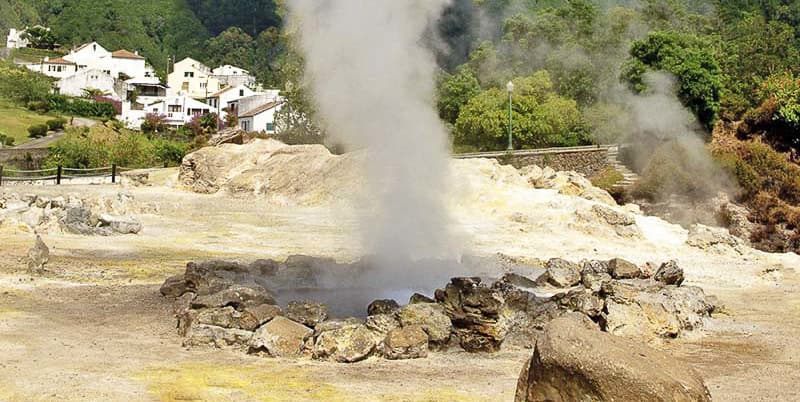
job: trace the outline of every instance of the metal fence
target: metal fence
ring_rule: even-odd
[[[132,170],[133,169],[120,168],[115,165],[109,167],[81,169],[77,168],[67,168],[60,166],[54,168],[34,170],[20,170],[10,169],[0,165],[0,186],[18,184],[52,184],[59,185],[69,183],[84,183],[89,182],[91,183],[104,182],[106,178],[110,183],[114,184],[118,182],[119,174],[124,171]]]

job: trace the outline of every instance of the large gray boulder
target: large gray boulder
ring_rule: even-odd
[[[273,357],[298,357],[302,355],[304,344],[308,338],[312,336],[313,332],[310,328],[286,318],[279,316],[259,328],[254,334],[249,344],[250,350],[255,352],[264,351]]]
[[[669,401],[673,402],[710,401],[710,395],[701,378],[689,367],[668,354],[653,349],[641,343],[601,332],[589,320],[572,316],[552,320],[537,341],[533,356],[525,365],[519,378],[515,402],[552,401]]]

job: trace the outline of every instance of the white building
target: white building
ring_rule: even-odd
[[[38,72],[51,77],[60,79],[68,77],[77,73],[78,71],[78,65],[71,61],[61,58],[50,59],[49,57],[45,57],[40,63],[28,64],[25,66],[32,71]]]
[[[98,69],[106,72],[113,77],[126,80],[131,78],[148,77],[155,77],[154,69],[147,65],[145,58],[139,55],[138,51],[132,52],[123,49],[112,52],[109,51],[96,42],[91,42],[72,50],[64,59],[73,62],[78,65],[78,70],[89,69]]]
[[[167,95],[167,86],[161,83],[157,77],[139,77],[126,80],[128,95],[125,99],[129,100],[131,93],[136,93],[136,103],[143,105],[150,105],[164,100]]]
[[[211,95],[207,98],[207,102],[221,118],[224,118],[229,112],[238,114],[238,105],[240,99],[256,95],[263,95],[263,93],[257,93],[248,87],[243,85],[237,86],[228,86],[224,88],[216,93]]]
[[[60,79],[55,84],[60,94],[68,95],[78,97],[83,96],[87,90],[91,89],[100,90],[112,99],[123,100],[127,92],[126,87],[106,72],[98,69],[86,69]]]
[[[208,105],[186,96],[170,96],[162,101],[149,105],[139,110],[135,109],[133,105],[129,102],[124,102],[122,108],[122,114],[119,119],[129,128],[134,129],[140,128],[142,123],[147,115],[152,114],[164,115],[167,125],[174,127],[179,127],[188,123],[197,116],[201,116],[213,112],[212,108]]]
[[[173,70],[168,76],[167,82],[170,96],[187,96],[197,99],[207,99],[210,95],[214,94],[222,89],[223,85],[217,78],[213,77],[213,73],[210,68],[191,58],[187,58],[173,65]]]
[[[257,95],[239,100],[239,107],[240,111],[238,116],[239,122],[239,128],[248,132],[263,132],[269,134],[275,133],[275,113],[280,110],[283,101],[278,98],[270,98],[264,95]]]
[[[248,86],[252,87],[255,83],[255,78],[248,71],[238,67],[229,65],[224,65],[214,69],[211,76],[217,79],[225,86],[230,86],[234,87],[239,86]]]
[[[26,30],[20,31],[15,30],[17,29],[11,28],[7,37],[6,48],[11,49],[15,49],[28,47],[29,43],[28,39],[23,39],[22,36],[25,31]]]

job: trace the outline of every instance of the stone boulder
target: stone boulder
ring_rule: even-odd
[[[292,320],[312,328],[326,320],[328,316],[328,308],[325,304],[308,301],[294,301],[289,303],[286,312],[286,317]]]
[[[381,314],[389,314],[393,313],[400,308],[399,304],[395,300],[389,299],[385,299],[381,300],[376,300],[369,304],[367,311],[369,316]]]
[[[116,216],[108,214],[100,214],[99,219],[100,227],[108,227],[113,233],[120,234],[138,234],[143,229],[142,223],[136,218],[128,216]]]
[[[369,357],[374,351],[377,345],[375,334],[363,325],[348,325],[339,329],[323,332],[316,340],[314,344],[313,358],[323,360],[332,360],[341,363],[351,363],[360,361]]]
[[[423,303],[408,305],[398,310],[396,314],[401,326],[406,327],[416,325],[422,328],[428,336],[429,341],[433,344],[438,346],[442,346],[446,344],[450,338],[452,327],[451,319],[445,314],[445,310],[440,304],[431,304]]]
[[[266,289],[257,285],[251,285],[247,286],[239,285],[233,285],[214,294],[204,295],[199,295],[192,303],[192,308],[210,308],[232,306],[238,310],[242,310],[246,307],[258,306],[265,304],[275,304],[275,299]]]
[[[507,333],[506,322],[500,319],[502,313],[505,309],[507,301],[501,290],[483,285],[480,278],[453,278],[445,288],[436,291],[436,299],[442,305],[453,326],[462,348],[470,352],[492,352],[497,351],[505,338]]]
[[[635,279],[643,276],[642,270],[635,264],[620,258],[616,258],[609,261],[608,266],[610,275],[615,279]]]
[[[657,281],[661,282],[667,285],[674,285],[679,286],[685,281],[683,269],[678,266],[676,261],[672,260],[661,265],[655,273],[653,278]]]
[[[313,330],[303,325],[284,317],[278,316],[259,328],[253,335],[249,344],[251,352],[257,352],[264,351],[273,357],[300,357],[303,352],[303,347],[307,339],[312,336]]]
[[[533,356],[525,365],[519,378],[515,402],[555,401],[711,401],[710,395],[701,378],[689,367],[668,354],[650,348],[640,343],[601,332],[588,320],[572,317],[565,317],[551,321],[537,341]]]
[[[548,261],[545,273],[537,279],[537,283],[542,284],[546,283],[559,288],[567,288],[577,285],[581,280],[581,269],[577,264],[561,259],[556,258]]]
[[[46,245],[39,234],[36,237],[34,246],[28,251],[27,258],[27,263],[28,271],[32,273],[41,273],[44,271],[44,267],[49,261],[50,251],[47,245]]]
[[[253,335],[252,332],[243,330],[226,328],[210,325],[194,324],[189,330],[184,341],[184,346],[211,346],[219,348],[246,348],[250,342]]]
[[[382,353],[385,358],[392,360],[398,360],[422,358],[427,357],[428,349],[428,335],[419,325],[412,325],[403,328],[399,328],[389,331],[383,342],[383,349]]]

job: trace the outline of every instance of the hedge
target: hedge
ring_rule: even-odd
[[[38,125],[33,125],[28,128],[27,130],[30,138],[38,138],[46,136],[48,131],[48,126],[44,124],[36,124]]]
[[[49,95],[48,100],[49,110],[57,111],[66,114],[88,117],[102,118],[109,119],[113,118],[116,114],[115,106],[109,103],[92,101],[78,98],[74,98],[61,95]]]

